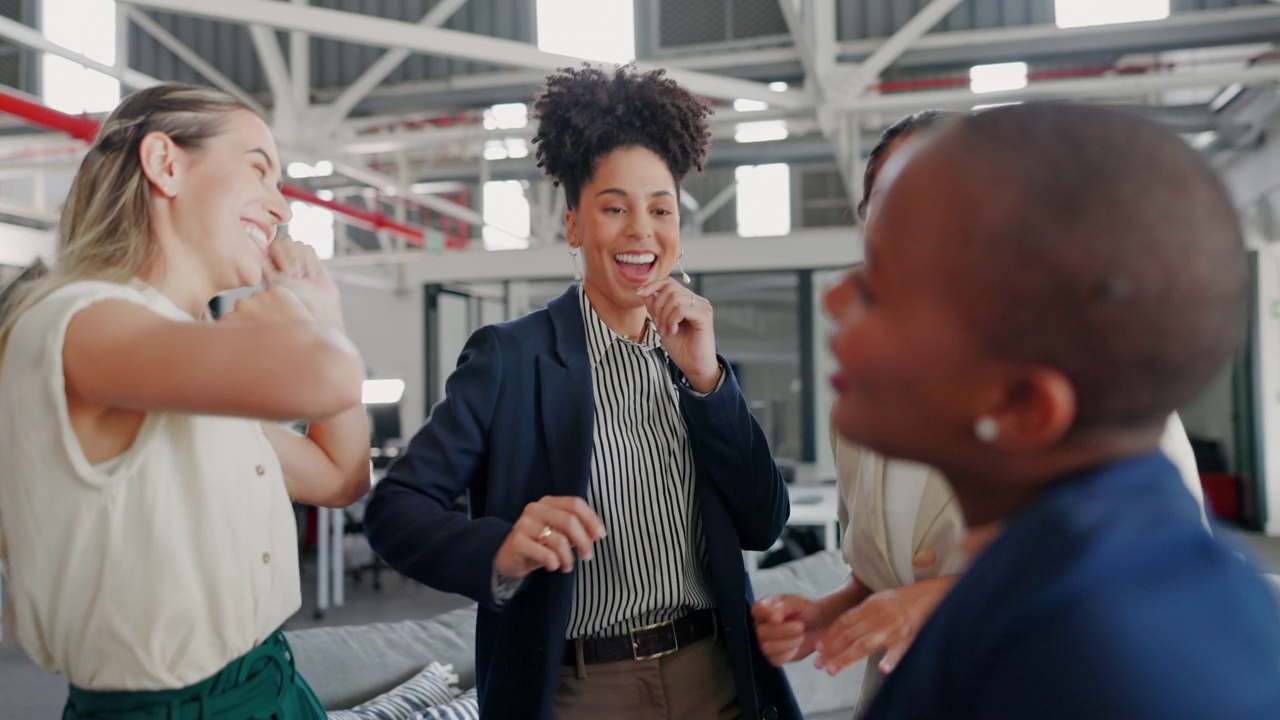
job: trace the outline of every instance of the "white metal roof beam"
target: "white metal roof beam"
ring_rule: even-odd
[[[267,0],[220,0],[216,4],[204,0],[129,0],[135,5],[173,12],[234,22],[307,32],[312,35],[379,47],[400,48],[428,55],[444,56],[485,63],[500,63],[550,71],[560,67],[578,64],[582,59],[544,52],[527,43],[438,28],[427,28],[415,23],[322,8],[304,7]],[[782,107],[797,108],[812,105],[807,93],[790,90],[781,94],[769,90],[766,84],[692,71],[669,69],[668,75],[694,93],[709,97],[725,99],[748,98]],[[646,70],[657,66],[638,62],[639,69]]]
[[[402,152],[406,150],[438,147],[461,143],[478,143],[492,139],[532,139],[537,129],[531,125],[518,129],[488,129],[478,123],[376,134],[364,134],[350,137],[327,140],[317,152],[342,155],[367,155]],[[791,119],[793,124],[792,134],[799,134],[803,123],[797,120],[796,112],[772,109],[749,112],[720,110],[711,118],[710,127],[713,137],[732,137],[737,123],[777,119]],[[389,123],[390,119],[379,122]]]
[[[320,135],[331,134],[359,103],[363,99],[413,53],[401,47],[387,51],[358,78],[336,98],[327,110],[327,116]],[[440,27],[469,0],[440,0],[418,23],[425,27]]]
[[[729,202],[737,196],[738,184],[736,179],[734,179],[708,202],[700,209],[696,211],[693,220],[695,224],[700,225],[712,217]]]
[[[835,0],[801,0],[803,11],[803,26],[807,39],[808,48],[813,57],[812,62],[818,86],[830,90],[831,76],[835,69],[837,58],[837,24]]]
[[[778,0],[779,8],[789,31],[795,51],[798,55],[807,80],[814,84],[815,90],[820,88],[818,71],[815,65],[814,53],[805,30],[805,26],[800,13],[799,4],[802,0]]]
[[[112,65],[99,62],[81,53],[77,53],[50,41],[39,31],[11,19],[0,17],[0,36],[16,44],[55,55],[115,78],[126,88],[139,89],[158,84],[159,80],[132,69],[126,68],[122,71]]]
[[[1114,52],[1124,53],[1269,42],[1280,36],[1280,7],[1260,6],[1177,13],[1164,20],[1106,26],[1061,29],[1052,24],[928,33],[903,54],[894,65],[898,67],[943,66],[967,66],[982,63],[1057,57],[1081,53]],[[500,70],[380,86],[369,97],[391,102],[394,98],[419,98],[428,101],[415,108],[465,105],[472,94],[490,95],[488,102],[504,102],[527,96],[543,81],[544,74],[527,70]],[[665,56],[662,61],[670,67],[716,73],[723,69],[768,66],[771,74],[803,72],[803,68],[789,66],[800,58],[795,47],[790,46]],[[872,54],[884,39],[841,41],[836,49],[843,62],[856,62]],[[338,90],[318,90],[318,96],[338,97]]]
[[[273,103],[273,125],[279,141],[292,142],[296,136],[297,117],[294,106],[292,92],[292,84],[282,51],[273,28],[262,24],[252,24],[248,29],[264,74],[272,91]]]
[[[137,8],[130,7],[127,12],[129,20],[193,68],[217,87],[234,96],[260,114],[265,114],[265,109],[248,93],[201,56],[148,15]]]
[[[930,4],[920,11],[857,66],[847,83],[841,83],[840,93],[855,97],[862,95],[870,85],[874,83],[881,73],[889,67],[948,14],[960,4],[963,0],[933,0]]]
[[[483,217],[473,209],[439,196],[414,192],[411,188],[402,185],[391,178],[366,167],[359,166],[344,162],[334,162],[335,171],[352,179],[385,191],[392,191],[398,196],[452,218],[480,227],[485,225]]]
[[[308,107],[310,103],[310,73],[311,67],[309,37],[305,32],[295,31],[290,33],[289,49],[290,53],[291,98],[293,107],[296,111],[296,117],[301,118],[306,116]],[[295,6],[307,6],[310,0],[292,0]]]
[[[1280,81],[1280,65],[1263,65],[1241,69],[1222,69],[1183,73],[1148,74],[1135,76],[1123,75],[1037,82],[1016,90],[976,94],[967,89],[912,92],[865,97],[842,97],[834,99],[841,109],[858,112],[879,111],[907,112],[927,108],[969,107],[975,104],[1044,100],[1094,99],[1113,97],[1137,96],[1180,89],[1227,86],[1236,83],[1271,83]]]
[[[1268,6],[1242,6],[1229,9],[1179,12],[1160,20],[1074,28],[1059,28],[1053,24],[1042,24],[927,33],[902,54],[897,65],[913,67],[931,65],[974,64],[1005,59],[1031,59],[1101,51],[1125,53],[1251,43],[1273,39],[1280,24],[1280,8]],[[794,47],[763,47],[730,51],[669,56],[664,59],[675,66],[708,71],[745,65],[778,64],[798,61],[798,53]],[[885,42],[885,37],[842,41],[838,46],[839,57],[849,62],[863,61]]]
[[[833,228],[798,228],[786,237],[741,238],[734,234],[711,234],[689,239],[686,244],[687,253],[682,261],[687,272],[742,272],[845,267],[859,261],[863,255],[861,234],[853,227]],[[567,278],[569,265],[565,260],[563,245],[548,245],[530,249],[499,252],[465,250],[431,255],[421,252],[393,253],[366,253],[337,257],[327,262],[330,267],[353,267],[393,264],[402,264],[406,283],[411,285],[435,282],[491,281],[506,279],[522,279]]]

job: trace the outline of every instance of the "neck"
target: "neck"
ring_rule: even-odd
[[[979,527],[1002,522],[1034,502],[1041,494],[1064,478],[1152,452],[1159,446],[1160,429],[1144,428],[1130,431],[1098,430],[1074,434],[1063,443],[1046,452],[1017,454],[995,448],[986,449],[985,456],[965,465],[939,466],[954,491],[968,527]]]
[[[194,264],[182,262],[181,253],[173,250],[173,244],[159,244],[164,250],[163,259],[158,258],[139,273],[141,279],[164,295],[178,307],[198,320],[207,313],[209,301],[217,294],[209,282],[208,278],[194,271]]]
[[[643,335],[646,324],[647,310],[643,305],[636,307],[623,307],[611,300],[591,282],[584,280],[584,290],[587,298],[596,314],[604,321],[607,326],[617,334],[631,341],[639,341]]]

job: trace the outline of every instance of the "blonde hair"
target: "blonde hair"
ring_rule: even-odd
[[[228,114],[238,110],[253,111],[241,101],[223,91],[176,83],[164,83],[138,91],[125,98],[105,121],[77,171],[64,204],[57,231],[57,257],[49,273],[15,288],[0,310],[0,362],[15,322],[27,309],[63,285],[80,280],[101,280],[126,283],[161,258],[153,237],[150,212],[151,182],[143,172],[139,151],[143,137],[152,132],[164,133],[179,147],[193,151],[224,130]]]

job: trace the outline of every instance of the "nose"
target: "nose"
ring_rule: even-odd
[[[292,219],[292,211],[290,205],[279,188],[274,188],[271,192],[264,206],[268,213],[273,217],[275,224],[280,225],[287,223]]]
[[[852,279],[851,274],[846,274],[839,283],[827,291],[824,296],[824,307],[828,315],[833,318],[839,318],[844,308],[848,306],[852,297]]]
[[[630,221],[628,228],[632,236],[642,239],[647,238],[652,235],[653,226],[652,221],[647,212],[640,211],[629,213]]]

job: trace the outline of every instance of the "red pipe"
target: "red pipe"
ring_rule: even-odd
[[[321,199],[316,195],[304,189],[285,184],[282,188],[282,194],[286,197],[321,207],[344,216],[354,225],[373,232],[384,230],[406,238],[410,244],[422,246],[424,242],[422,232],[414,228],[389,219],[385,215],[353,206],[342,204],[335,201]]]
[[[11,114],[41,128],[62,132],[87,143],[92,143],[96,136],[100,125],[96,120],[84,115],[70,115],[31,101],[13,93],[0,89],[0,112]],[[323,199],[306,190],[285,184],[281,192],[287,197],[325,208],[352,220],[354,224],[372,231],[387,231],[406,238],[411,244],[422,246],[424,241],[423,231],[394,221],[379,213]]]
[[[1135,75],[1174,68],[1171,64],[1162,63],[1147,65],[1103,66],[1030,71],[1026,79],[1031,83],[1053,80],[1098,77],[1113,72],[1120,75]],[[882,92],[889,93],[969,87],[971,80],[966,76],[950,76],[946,77],[881,82],[873,86]]]
[[[91,143],[97,135],[99,123],[83,114],[78,116],[65,114],[6,91],[0,90],[0,111],[11,114],[26,120],[33,125],[62,132],[82,141]]]

